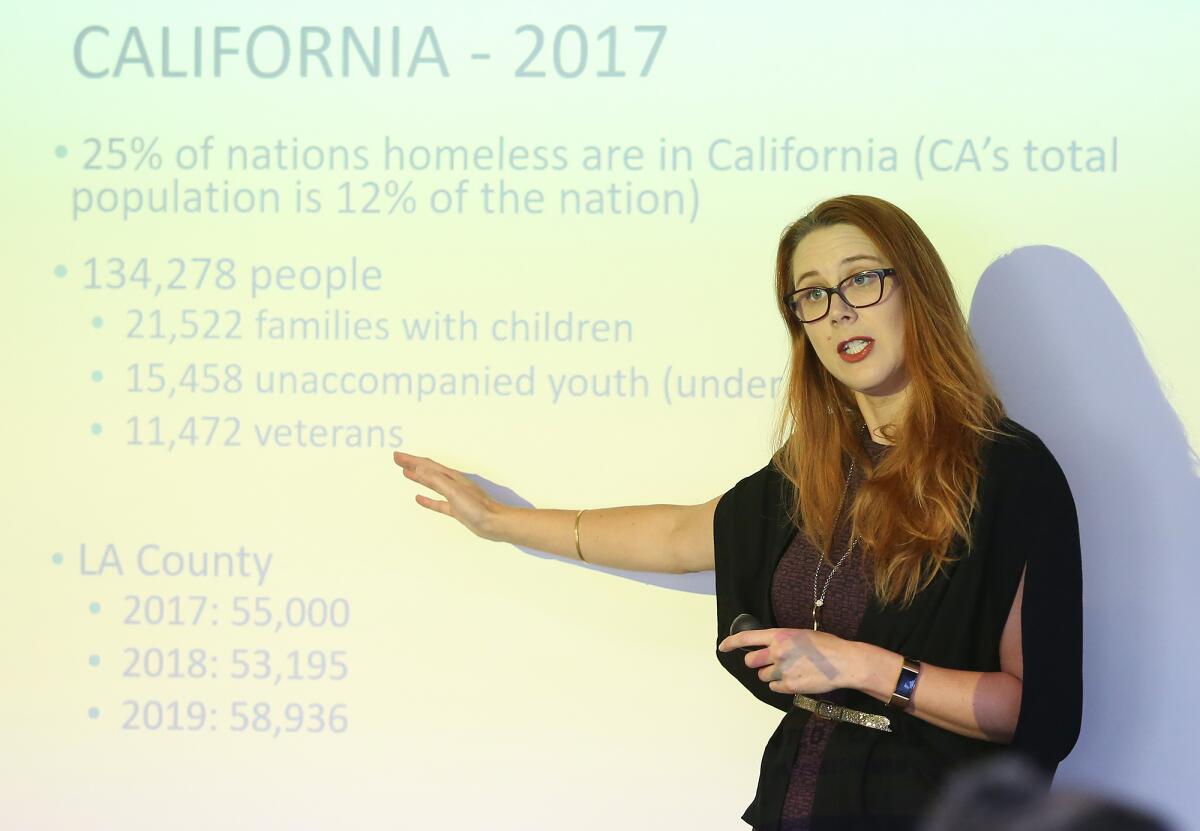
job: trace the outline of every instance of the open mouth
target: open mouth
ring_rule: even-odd
[[[839,356],[844,360],[851,362],[856,362],[865,358],[870,352],[874,343],[873,339],[861,338],[847,341],[843,347],[839,350]]]

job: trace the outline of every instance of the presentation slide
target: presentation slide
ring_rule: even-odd
[[[362,2],[166,4],[24,3],[10,9],[3,78],[9,139],[2,207],[9,291],[2,303],[4,426],[0,829],[736,829],[755,794],[764,747],[783,714],[754,697],[718,664],[713,571],[635,570],[578,560],[570,527],[579,509],[709,503],[770,460],[792,351],[775,284],[780,232],[830,196],[870,194],[904,209],[935,245],[1010,415],[1045,440],[1066,473],[1079,511],[1084,571],[1084,716],[1080,740],[1058,769],[1053,788],[1078,788],[1145,806],[1182,824],[1200,822],[1191,705],[1200,677],[1195,658],[1200,392],[1192,343],[1200,291],[1195,274],[1200,8],[1190,1],[1111,6],[1080,2],[644,4]],[[502,505],[564,511],[560,552],[481,536],[432,505],[443,497],[404,475],[396,451],[457,470]]]

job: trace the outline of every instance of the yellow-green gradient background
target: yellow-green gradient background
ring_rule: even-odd
[[[941,251],[966,310],[981,272],[1004,252],[1043,243],[1073,251],[1099,273],[1129,316],[1169,399],[1194,439],[1200,432],[1200,394],[1194,358],[1196,175],[1195,4],[1008,3],[985,10],[947,3],[755,4],[210,4],[205,5],[44,3],[10,9],[3,57],[7,131],[3,212],[8,297],[1,307],[4,430],[0,826],[7,828],[485,828],[490,829],[735,828],[754,791],[762,747],[780,714],[752,700],[713,659],[713,597],[656,587],[485,541],[422,506],[386,448],[255,448],[249,422],[400,424],[405,450],[501,483],[539,508],[706,502],[764,463],[776,402],[759,399],[663,402],[657,391],[666,364],[688,373],[781,373],[788,345],[771,296],[775,247],[781,227],[826,196],[875,193],[907,209]],[[411,174],[418,195],[466,178],[547,190],[545,215],[351,215],[70,217],[72,187],[166,182],[171,171],[84,172],[87,137],[155,136],[164,152],[210,135],[225,143],[366,144],[375,160],[385,135],[398,145],[565,144],[574,162],[568,172]],[[250,78],[236,57],[223,78],[82,78],[71,63],[75,34],[91,23],[109,27],[111,56],[128,26],[140,26],[153,56],[160,26],[176,29],[185,67],[193,26],[260,26],[401,26],[404,65],[424,25],[434,26],[451,76],[421,68],[413,78]],[[126,367],[132,362],[239,361],[245,368],[539,371],[537,397],[429,398],[131,394]],[[90,257],[232,257],[240,264],[347,264],[352,255],[383,270],[383,291],[321,297],[190,294],[157,302],[130,291],[85,291],[83,262]],[[164,347],[125,338],[131,308],[217,307],[315,316],[328,307],[393,321],[388,342],[221,342]],[[583,144],[640,144],[650,163],[661,138],[696,149],[699,217],[556,215],[555,189],[623,184],[688,188],[686,175],[581,172],[574,163]],[[346,630],[266,633],[230,626],[135,627],[122,623],[126,594],[207,595],[225,611],[233,595],[348,597],[353,612]],[[350,729],[340,734],[266,736],[218,731],[121,730],[125,699],[345,702]],[[409,343],[398,337],[399,318],[464,309],[478,318],[541,311],[634,321],[632,344]],[[911,147],[919,134],[1008,143],[1120,145],[1117,173],[1025,173],[1014,150],[1008,173],[912,174]],[[761,135],[821,146],[868,142],[901,148],[897,173],[720,173],[704,169],[703,148],[718,137],[750,145]],[[151,542],[188,551],[244,546],[275,552],[269,581],[137,577],[127,552]],[[277,687],[228,679],[224,658],[235,647],[346,649],[349,677]],[[159,450],[127,446],[128,417],[240,416],[244,447]],[[517,26],[579,24],[588,35],[590,66],[580,79],[512,77],[532,46]],[[123,678],[124,648],[200,646],[223,657],[215,680]],[[650,399],[548,399],[547,373],[616,371],[633,365],[651,377]],[[180,180],[323,187],[329,205],[339,180],[410,178],[373,167],[364,173],[179,173]],[[77,552],[113,542],[126,554],[124,577],[82,575]],[[594,78],[608,54],[597,33],[615,25],[625,78]],[[649,77],[636,77],[650,39],[632,31],[644,23],[669,26]]]

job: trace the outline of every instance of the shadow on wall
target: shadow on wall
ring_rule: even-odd
[[[1083,564],[1084,666],[1084,711],[1080,741],[1060,767],[1054,780],[1104,786],[1191,813],[1193,783],[1200,780],[1200,763],[1195,754],[1196,730],[1184,728],[1200,678],[1200,662],[1195,661],[1196,589],[1200,575],[1196,523],[1200,497],[1196,455],[1141,346],[1135,328],[1098,274],[1077,256],[1054,246],[1027,246],[1002,257],[986,269],[975,292],[969,316],[972,333],[1010,415],[1040,436],[1055,456],[1070,483],[1079,518]]]
[[[1200,686],[1195,634],[1198,622],[1200,481],[1197,477],[1197,457],[1140,344],[1134,326],[1098,274],[1075,255],[1054,246],[1026,246],[1001,257],[984,271],[972,301],[969,317],[972,334],[1010,415],[1045,441],[1069,480],[1079,518],[1084,580],[1084,712],[1080,740],[1054,779],[1124,793],[1185,814],[1193,813],[1192,794],[1200,776],[1192,711],[1194,693]],[[575,565],[678,591],[715,594],[713,571],[679,575],[620,570],[579,562]],[[514,493],[472,475],[474,481],[502,503],[533,507]],[[571,564],[559,557],[523,547],[528,554]]]

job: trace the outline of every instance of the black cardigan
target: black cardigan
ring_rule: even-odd
[[[950,551],[962,558],[921,592],[907,610],[892,604],[881,607],[871,593],[856,639],[945,668],[998,672],[1000,639],[1022,572],[1027,565],[1022,606],[1023,693],[1013,743],[1006,745],[962,736],[886,705],[863,692],[848,689],[845,706],[890,717],[892,733],[837,722],[826,748],[813,806],[814,828],[822,828],[821,817],[838,817],[825,827],[904,827],[925,810],[947,775],[960,765],[993,753],[1014,749],[1025,754],[1051,776],[1078,739],[1082,707],[1082,581],[1078,523],[1073,496],[1060,466],[1038,436],[1007,417],[1000,427],[1021,437],[985,441],[979,506],[970,519],[975,551],[964,557],[965,542],[957,535]],[[797,531],[784,512],[787,481],[772,462],[740,481],[719,499],[714,518],[717,644],[729,634],[731,621],[742,612],[752,613],[766,628],[778,627],[769,596],[774,569]],[[773,691],[744,663],[747,652],[715,652],[722,665],[756,697],[786,713],[765,746],[756,796],[741,818],[758,829],[777,829],[801,732],[810,713],[793,706],[792,695]],[[841,771],[843,775],[827,776],[825,770]]]

